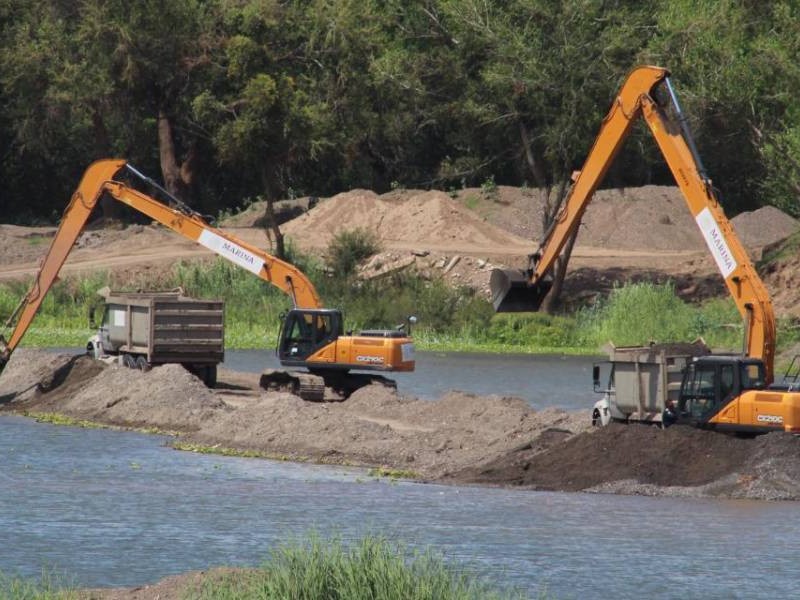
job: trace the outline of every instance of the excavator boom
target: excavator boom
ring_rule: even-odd
[[[85,173],[64,214],[57,232],[29,291],[5,324],[12,329],[8,341],[0,335],[0,373],[23,337],[100,198],[106,194],[185,237],[192,240],[280,289],[292,299],[294,307],[282,329],[283,335],[279,343],[281,363],[293,366],[304,366],[319,372],[337,371],[342,388],[353,383],[344,376],[351,369],[379,371],[414,371],[413,346],[407,333],[401,330],[361,332],[355,335],[343,335],[340,311],[323,308],[315,287],[305,274],[295,267],[208,224],[203,217],[175,198],[170,197],[170,207],[122,182],[121,174],[131,175],[158,188],[156,183],[146,178],[123,160],[102,160],[92,164]],[[325,332],[312,335],[308,332],[313,326]],[[372,381],[363,375],[358,380],[362,385]],[[318,388],[322,385],[314,379],[315,395],[319,397]],[[296,384],[298,377],[290,380]]]
[[[602,123],[600,131],[567,199],[536,252],[531,255],[528,269],[524,271],[494,270],[490,279],[495,310],[500,312],[537,310],[550,287],[549,275],[554,263],[570,237],[576,232],[587,206],[637,119],[642,118],[650,129],[678,185],[745,323],[745,355],[763,360],[767,370],[768,383],[772,381],[775,346],[775,328],[774,315],[769,295],[722,209],[696,150],[666,69],[652,66],[640,66],[630,73]],[[656,90],[663,85],[667,106],[660,105],[656,99]]]

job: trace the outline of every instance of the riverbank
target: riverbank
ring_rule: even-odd
[[[0,380],[1,410],[34,416],[57,414],[101,425],[172,433],[177,448],[299,461],[369,467],[377,475],[448,483],[522,487],[528,489],[678,496],[800,500],[800,439],[780,432],[749,440],[676,426],[665,430],[641,427],[591,428],[586,411],[535,410],[519,398],[474,395],[452,390],[434,401],[416,399],[376,385],[361,389],[343,403],[309,403],[287,393],[268,393],[258,388],[258,375],[221,370],[217,389],[210,390],[178,365],[163,366],[146,373],[104,364],[85,357],[22,349],[15,353]]]

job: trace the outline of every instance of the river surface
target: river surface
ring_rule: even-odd
[[[427,399],[437,398],[449,390],[456,389],[483,395],[497,394],[524,398],[535,408],[554,406],[572,410],[585,408],[590,416],[592,404],[600,397],[592,391],[592,364],[603,359],[598,357],[585,357],[546,355],[416,352],[416,370],[412,373],[392,373],[388,375],[397,382],[399,392]],[[260,372],[266,368],[281,368],[273,351],[243,350],[226,350],[225,368],[247,372]]]
[[[43,567],[66,574],[78,586],[129,586],[150,583],[170,574],[222,565],[258,565],[276,546],[314,531],[323,537],[338,536],[345,542],[376,533],[418,549],[433,548],[450,562],[493,583],[523,588],[534,598],[542,591],[556,598],[800,598],[797,562],[800,551],[800,503],[655,498],[537,492],[373,481],[364,470],[201,455],[174,451],[165,445],[169,438],[126,432],[56,427],[13,416],[2,416],[0,424],[0,566],[5,573],[38,578]],[[573,400],[560,393],[565,408],[578,401],[591,372],[591,359],[544,359],[527,356],[508,380],[521,382],[518,394],[538,405],[541,389],[558,388],[570,377],[581,378]],[[433,378],[473,381],[474,356],[437,356],[442,361]],[[428,386],[434,398],[437,389],[470,388],[445,381]],[[497,361],[485,376],[493,376],[496,367],[515,363],[495,356]],[[236,353],[229,353],[226,367],[235,368]]]

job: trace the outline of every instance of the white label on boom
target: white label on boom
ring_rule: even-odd
[[[259,274],[264,264],[263,260],[244,248],[214,233],[204,229],[197,241],[198,243],[243,268],[257,275]]]
[[[701,231],[707,245],[723,277],[726,278],[736,269],[737,263],[733,256],[727,243],[721,232],[718,224],[708,208],[704,208],[696,217],[696,221]]]

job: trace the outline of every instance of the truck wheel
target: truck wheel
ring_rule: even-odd
[[[147,372],[151,369],[151,365],[149,364],[144,356],[138,356],[135,360],[135,367],[143,372]]]
[[[217,366],[215,365],[205,366],[203,380],[205,384],[208,388],[213,388],[216,386],[217,378]]]
[[[122,362],[124,366],[128,368],[135,369],[136,367],[136,358],[129,354],[122,354]]]

